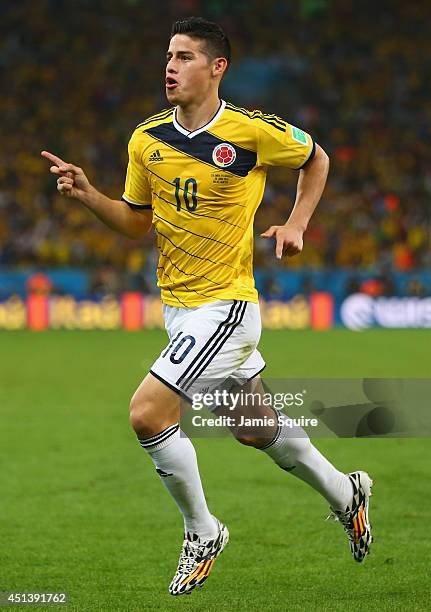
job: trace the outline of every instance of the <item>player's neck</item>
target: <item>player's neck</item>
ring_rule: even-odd
[[[181,126],[190,131],[194,131],[209,123],[216,113],[220,106],[220,100],[217,92],[212,96],[202,101],[198,101],[185,106],[177,106],[177,119]]]

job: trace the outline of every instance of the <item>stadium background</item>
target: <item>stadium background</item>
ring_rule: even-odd
[[[278,263],[273,256],[273,244],[256,239],[256,276],[267,329],[261,341],[271,377],[430,377],[429,330],[370,330],[357,334],[341,328],[321,333],[307,328],[350,327],[430,327],[431,282],[430,46],[428,29],[431,13],[428,2],[326,0],[266,1],[21,0],[3,4],[0,25],[0,127],[0,330],[0,347],[1,460],[4,502],[0,590],[67,590],[75,610],[161,610],[185,606],[189,609],[344,610],[363,600],[370,610],[426,610],[431,606],[426,584],[428,554],[423,529],[429,518],[430,494],[424,484],[429,451],[427,439],[320,440],[316,443],[343,469],[368,468],[377,482],[374,509],[377,535],[374,553],[362,568],[351,564],[342,534],[321,522],[327,506],[301,484],[277,472],[262,458],[228,440],[195,440],[209,501],[232,530],[232,545],[204,590],[186,601],[172,602],[164,592],[178,552],[180,520],[136,446],[127,425],[127,400],[166,340],[162,330],[121,331],[161,325],[155,283],[156,256],[151,237],[139,244],[117,237],[77,204],[60,197],[39,151],[46,148],[83,167],[98,188],[115,199],[122,195],[128,139],[134,125],[165,105],[163,81],[164,58],[171,22],[183,15],[198,14],[220,21],[232,39],[235,60],[222,88],[223,97],[245,107],[276,113],[310,132],[331,156],[329,184],[307,233],[302,256]],[[287,218],[295,193],[296,175],[279,169],[270,173],[265,196],[256,219],[256,233]],[[341,317],[343,300],[360,292],[349,316]],[[50,326],[59,330],[36,334],[26,331]],[[369,314],[370,305],[380,304],[380,315]]]
[[[23,302],[10,301],[10,295],[24,299],[28,292],[51,292],[79,299],[121,295],[125,290],[158,297],[155,276],[157,255],[152,236],[140,242],[126,240],[105,229],[90,213],[60,196],[39,151],[43,147],[83,167],[99,190],[114,198],[121,197],[127,161],[127,141],[135,125],[165,105],[163,78],[165,46],[173,19],[197,11],[219,20],[233,39],[234,61],[222,87],[222,96],[240,105],[276,113],[309,131],[331,156],[331,170],[325,194],[307,232],[302,257],[276,262],[271,242],[257,238],[261,231],[286,219],[294,198],[297,174],[279,169],[271,170],[265,195],[256,218],[255,264],[257,285],[263,298],[285,301],[302,295],[306,302],[314,291],[328,291],[335,301],[334,314],[319,324],[340,324],[339,307],[346,296],[359,291],[368,295],[422,298],[431,294],[430,249],[431,216],[430,91],[430,52],[427,28],[428,3],[364,2],[359,11],[354,2],[315,0],[292,2],[207,2],[75,1],[22,1],[8,4],[2,15],[2,90],[0,96],[2,135],[0,182],[0,328],[24,327],[26,314]],[[98,327],[98,307],[81,317],[78,304],[58,304],[55,326]],[[272,317],[276,326],[307,327],[314,322],[300,300]],[[431,326],[430,314],[415,322],[396,320],[394,326]],[[47,277],[31,278],[31,273],[44,271]]]

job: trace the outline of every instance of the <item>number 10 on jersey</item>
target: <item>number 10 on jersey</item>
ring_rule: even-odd
[[[175,194],[177,211],[181,210],[182,199],[184,202],[185,206],[188,211],[194,211],[197,207],[197,181],[193,178],[189,178],[185,180],[183,188],[181,185],[181,179],[177,177],[174,181],[175,189]]]

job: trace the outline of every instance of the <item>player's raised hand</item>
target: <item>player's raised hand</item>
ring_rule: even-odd
[[[278,226],[272,226],[261,235],[261,237],[268,238],[275,238],[276,242],[275,252],[277,259],[281,259],[282,255],[293,256],[298,254],[302,251],[303,245],[303,230],[299,227],[288,222],[284,225]]]
[[[42,151],[40,154],[54,164],[50,167],[50,172],[58,176],[57,181],[57,190],[63,195],[81,200],[90,190],[91,186],[85,174],[82,169],[64,161],[57,156],[47,151]]]

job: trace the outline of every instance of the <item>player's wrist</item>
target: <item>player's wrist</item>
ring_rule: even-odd
[[[86,188],[81,190],[80,194],[78,199],[87,207],[91,209],[94,205],[100,195],[101,195],[90,183]]]
[[[298,221],[293,219],[289,219],[285,222],[284,227],[293,228],[303,233],[306,231],[308,223],[304,221]]]

